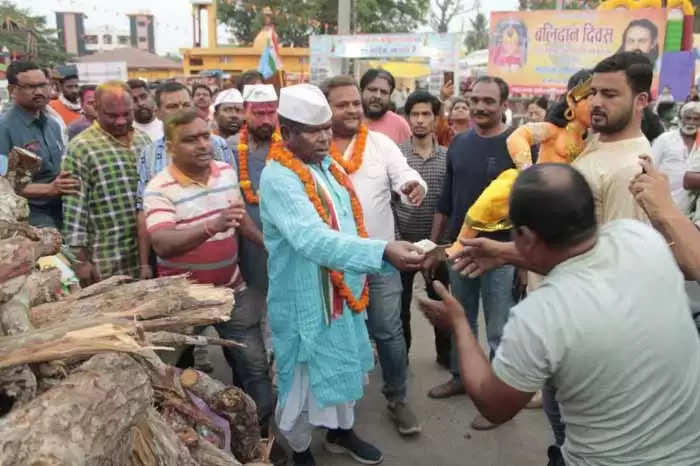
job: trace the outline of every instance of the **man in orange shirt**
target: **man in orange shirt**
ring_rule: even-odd
[[[81,118],[81,111],[82,109],[80,101],[80,87],[77,74],[72,73],[63,77],[60,82],[61,92],[57,100],[51,100],[49,104],[61,117],[67,126]]]

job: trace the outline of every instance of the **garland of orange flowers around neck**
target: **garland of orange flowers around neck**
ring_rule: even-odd
[[[312,173],[308,166],[287,149],[282,141],[277,141],[272,146],[270,152],[270,159],[274,160],[295,173],[302,182],[306,193],[322,220],[330,227],[332,223],[328,213],[324,208],[316,189]],[[356,300],[347,284],[342,271],[330,270],[330,274],[332,285],[347,304],[350,309],[356,312],[361,312],[369,305],[369,287],[366,281],[360,297]],[[361,206],[348,177],[335,163],[331,163],[330,171],[338,183],[346,189],[349,195],[358,236],[366,239],[368,235],[366,230]]]
[[[247,124],[244,124],[240,132],[238,148],[239,160],[239,183],[247,202],[250,204],[259,204],[259,195],[253,190],[249,175],[248,164],[248,152],[249,148],[248,141],[248,129]],[[273,144],[281,140],[281,136],[278,128],[276,128],[271,138]],[[269,151],[266,160],[270,158],[270,153]]]
[[[351,174],[357,171],[361,167],[368,134],[368,127],[363,123],[360,127],[356,135],[355,141],[351,157],[347,161],[338,149],[336,145],[332,142],[330,149],[330,154],[333,159],[342,166],[346,173]]]

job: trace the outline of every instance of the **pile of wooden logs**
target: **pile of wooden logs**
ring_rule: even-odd
[[[228,321],[234,298],[231,290],[190,283],[185,277],[168,277],[138,282],[126,277],[114,277],[67,296],[61,296],[61,273],[56,269],[39,271],[35,264],[38,258],[59,253],[62,239],[56,230],[33,228],[26,223],[28,212],[26,201],[15,194],[16,185],[29,179],[26,172],[36,169],[26,152],[14,152],[10,158],[11,176],[0,178],[0,415],[0,464],[7,466],[43,465],[180,466],[214,466],[267,463],[271,442],[261,438],[255,404],[245,393],[192,369],[181,371],[162,362],[154,351],[186,344],[236,346],[235,342],[187,334],[192,327]]]

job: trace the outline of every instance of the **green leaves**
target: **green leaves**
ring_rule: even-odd
[[[487,18],[483,13],[479,12],[473,19],[470,19],[470,29],[467,33],[465,39],[465,45],[470,53],[471,52],[488,48],[489,42],[489,26]]]
[[[309,43],[309,36],[313,34],[333,34],[337,32],[337,19],[338,9],[337,0],[250,0],[246,2],[220,2],[218,6],[218,18],[220,23],[226,24],[240,46],[251,45],[264,23],[263,8],[268,5],[274,12],[273,21],[282,46],[290,46],[307,47]],[[423,24],[430,7],[429,0],[355,0],[352,15],[353,30],[356,32],[369,33],[404,32],[414,31],[418,25]]]
[[[59,41],[55,30],[46,29],[46,19],[42,16],[33,16],[29,10],[17,6],[8,0],[2,0],[0,4],[0,43],[12,52],[23,55],[34,50],[31,37],[36,38],[36,56],[30,58],[42,66],[50,66],[65,63],[69,57],[64,51],[62,45]]]

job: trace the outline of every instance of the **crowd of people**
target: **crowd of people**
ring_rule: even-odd
[[[63,76],[59,99],[50,101],[47,73],[31,62],[15,61],[6,69],[12,102],[0,117],[0,171],[13,147],[28,149],[42,158],[41,168],[18,193],[28,199],[31,225],[56,228],[63,233],[64,251],[82,287],[119,274],[141,279],[187,273],[193,281],[231,288],[236,296],[230,320],[215,327],[220,335],[246,344],[224,350],[235,383],[255,400],[263,436],[274,426],[289,444],[295,466],[316,465],[310,446],[314,427],[327,428],[325,449],[371,465],[384,460],[380,449],[354,432],[355,403],[363,397],[368,372],[379,362],[388,412],[401,436],[417,436],[423,427],[408,397],[414,280],[422,274],[427,296],[418,298],[420,309],[434,325],[435,360],[450,373],[447,381],[431,389],[427,396],[442,399],[466,393],[478,409],[472,428],[492,430],[541,398],[555,438],[548,450],[549,464],[696,464],[700,456],[700,344],[684,281],[700,280],[700,154],[697,142],[700,126],[700,104],[691,101],[680,109],[681,128],[663,133],[651,108],[652,64],[640,53],[620,52],[573,76],[566,93],[556,103],[537,97],[527,104],[527,125],[516,129],[508,124],[509,85],[498,77],[482,76],[462,95],[453,97],[452,83],[446,82],[439,97],[425,90],[397,91],[394,76],[382,69],[369,69],[360,80],[336,75],[319,85],[301,84],[275,89],[256,70],[241,74],[237,87],[214,92],[208,86],[165,82],[155,89],[138,79],[79,86],[78,75]],[[212,371],[206,346],[162,355],[170,363]],[[477,342],[479,308],[485,316],[487,353]]]

